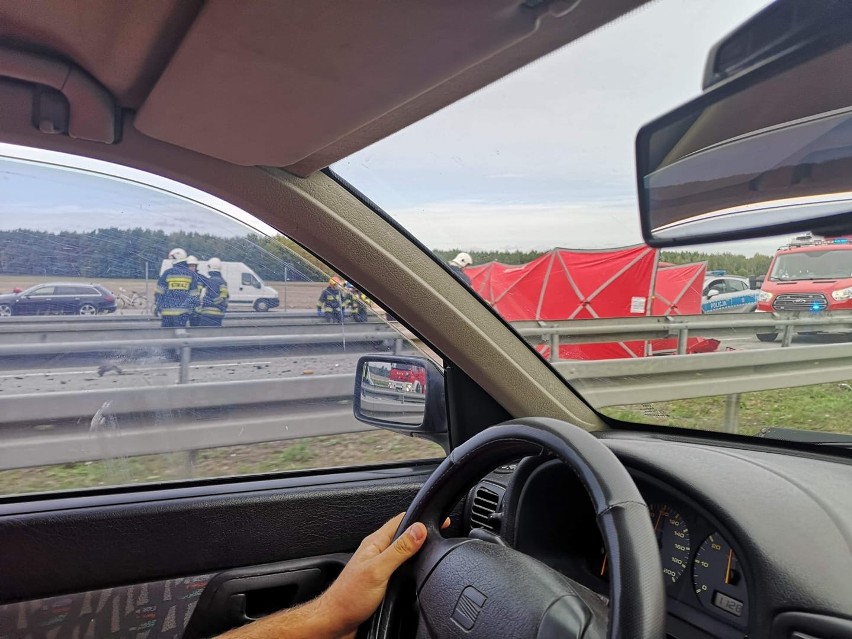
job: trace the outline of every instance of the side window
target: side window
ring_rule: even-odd
[[[709,284],[705,286],[704,293],[705,297],[709,292],[709,291],[715,289],[721,294],[727,292],[727,290],[724,281],[724,280],[718,279],[712,280]]]
[[[739,280],[728,280],[729,290],[732,291],[744,291],[748,288],[747,284]]]
[[[56,295],[69,296],[89,296],[98,294],[92,287],[78,286],[60,286],[56,288]]]
[[[350,466],[354,467],[444,456],[438,445],[369,426],[354,419],[352,404],[357,360],[367,352],[421,354],[379,305],[286,236],[259,230],[269,229],[243,212],[240,218],[217,212],[228,205],[192,189],[170,191],[139,186],[147,176],[119,166],[112,177],[33,162],[1,159],[0,172],[8,211],[22,210],[20,218],[7,220],[0,232],[0,276],[6,289],[35,287],[32,297],[63,295],[72,298],[18,303],[8,310],[15,318],[0,317],[0,344],[16,345],[15,374],[4,382],[0,415],[0,447],[17,447],[15,455],[0,455],[0,495],[88,488]],[[56,212],[70,206],[91,212],[76,218],[74,227],[58,226]],[[261,278],[269,289],[262,296],[239,295],[239,285],[261,289]],[[189,256],[195,256],[207,287],[196,286]],[[213,258],[219,260],[219,277],[208,277]],[[410,395],[422,402],[422,389]]]
[[[242,276],[241,282],[243,286],[250,286],[256,288],[261,288],[260,282],[250,273],[243,273]]]

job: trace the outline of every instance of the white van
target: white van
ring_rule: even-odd
[[[252,269],[242,262],[223,262],[221,273],[227,284],[229,295],[229,311],[246,311],[251,309],[263,312],[280,305],[280,301],[278,291],[266,285]],[[207,260],[199,260],[198,271],[201,275],[207,276],[209,272]],[[172,266],[172,260],[163,260],[161,265],[160,274]]]

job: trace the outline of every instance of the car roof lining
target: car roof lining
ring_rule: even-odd
[[[225,0],[165,0],[153,4],[145,0],[71,2],[67,0],[45,0],[35,3],[0,0],[0,44],[70,60],[106,87],[122,109],[137,112],[132,122],[144,135],[236,164],[282,167],[297,175],[306,176],[436,111],[641,5],[646,0],[437,0],[427,3],[374,0],[352,3],[324,0],[305,2],[270,0],[236,3]]]

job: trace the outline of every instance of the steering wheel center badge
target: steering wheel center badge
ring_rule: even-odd
[[[467,631],[471,630],[475,624],[487,598],[485,595],[472,586],[468,586],[462,592],[455,606],[453,614],[451,618],[462,628]]]

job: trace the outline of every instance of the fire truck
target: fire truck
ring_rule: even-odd
[[[809,234],[794,238],[789,244],[778,249],[773,258],[758,297],[757,312],[772,312],[779,316],[801,318],[823,316],[828,313],[847,313],[852,311],[852,237],[820,238]],[[760,341],[772,341],[777,337],[777,333],[757,334]]]
[[[397,363],[393,363],[389,375],[389,388],[409,392],[423,393],[426,380],[426,372],[424,368],[416,365]]]

